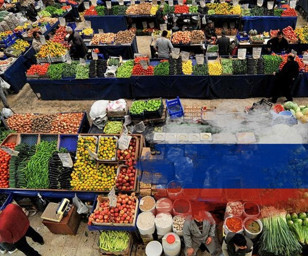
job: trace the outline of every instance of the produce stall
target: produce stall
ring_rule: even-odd
[[[125,30],[128,28],[126,18],[125,16],[107,15],[109,16],[85,16],[85,20],[91,22],[91,26],[96,33],[97,33],[99,29],[103,29],[104,32],[111,32],[116,33],[119,31]]]

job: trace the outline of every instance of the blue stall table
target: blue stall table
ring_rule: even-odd
[[[104,16],[85,16],[85,20],[91,22],[91,26],[95,32],[96,34],[98,31],[98,29],[103,29],[105,33],[109,32],[116,33],[119,31],[127,30],[127,24],[126,17],[122,15],[116,16],[118,15],[108,15]]]
[[[265,16],[244,16],[243,18],[242,16],[243,27],[243,31],[247,31],[247,32],[252,29],[256,30],[260,33],[274,29],[274,30],[279,29],[281,30],[289,26],[290,26],[294,29],[295,29],[297,20],[297,17],[285,17]]]

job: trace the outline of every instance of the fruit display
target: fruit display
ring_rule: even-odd
[[[23,53],[23,51],[24,53],[29,46],[30,48],[30,44],[28,42],[21,39],[18,39],[12,46],[12,48],[19,51]]]
[[[95,9],[97,13],[98,16],[104,16],[105,15],[106,7],[104,6],[96,6]]]
[[[131,141],[130,141],[128,149],[122,150],[118,149],[117,152],[117,159],[124,162],[124,164],[130,167],[134,166],[136,163],[137,158],[138,154],[137,149],[137,141],[136,137],[132,137]]]
[[[132,74],[132,71],[134,66],[134,62],[133,60],[129,60],[125,62],[117,69],[117,75],[116,73],[117,78],[130,78]]]
[[[31,65],[31,67],[27,70],[26,75],[29,76],[46,76],[47,74],[48,69],[50,65],[49,63],[46,63],[42,64],[35,64]]]
[[[182,74],[182,60],[180,56],[178,59],[169,58],[169,75],[178,75]]]
[[[9,154],[4,151],[5,150],[0,149],[0,188],[8,188],[9,186],[9,164],[11,157]],[[15,147],[15,143],[5,143],[4,146],[9,147],[7,148],[14,149]]]
[[[189,44],[191,40],[191,32],[189,31],[177,31],[179,32],[175,32],[172,36],[172,40],[171,40],[173,44]]]
[[[277,37],[278,32],[280,31],[278,30],[271,30],[270,33],[271,38]]]
[[[232,63],[233,73],[234,75],[241,74],[246,74],[247,72],[247,60],[245,59],[246,60],[236,59],[232,59]]]
[[[137,64],[133,66],[132,75],[135,76],[153,76],[154,74],[154,67],[152,66],[148,66],[147,69],[145,69],[140,65],[142,64]]]
[[[291,112],[293,116],[303,123],[307,123],[308,121],[308,106],[303,105],[297,106],[299,105],[291,101],[287,101],[283,106],[285,111],[286,110],[287,110]]]
[[[281,15],[283,17],[288,17],[293,16],[293,17],[297,16],[297,14],[295,10],[296,9],[291,8],[287,8],[289,9],[284,10]]]
[[[115,137],[102,136],[99,138],[98,151],[98,159],[101,160],[115,161],[116,159],[116,158],[117,138]]]
[[[155,16],[157,11],[158,11],[159,7],[160,6],[156,5],[153,4],[150,11],[150,15]]]
[[[116,182],[117,165],[114,165],[98,164],[97,170],[98,168],[98,174],[101,174],[101,179],[99,179],[100,183],[100,189],[98,190],[105,191],[109,191],[115,186]]]
[[[298,41],[298,39],[296,35],[296,34],[291,26],[287,26],[289,27],[284,28],[282,31],[284,35],[287,40],[294,43]]]
[[[221,75],[222,73],[222,67],[219,61],[213,61],[212,63],[212,61],[208,63],[208,71],[209,75]]]
[[[130,114],[137,115],[143,114],[146,107],[146,102],[142,100],[136,100],[138,101],[133,101],[132,106],[131,104],[130,111],[129,109]]]
[[[151,14],[151,10],[152,6],[151,3],[141,3],[139,4],[131,5],[127,8],[126,13],[128,15],[149,15]]]
[[[170,14],[174,13],[174,8],[175,10],[174,6],[170,6],[166,3],[164,3],[163,15],[166,15],[170,13]]]
[[[200,76],[208,75],[208,68],[206,64],[196,64],[198,65],[194,65],[193,68],[193,75]]]
[[[235,15],[241,15],[242,11],[242,10],[240,5],[236,5],[232,7],[230,11],[230,14]]]
[[[222,74],[232,75],[233,74],[233,70],[232,59],[230,59],[222,58],[221,60],[222,70]]]
[[[205,40],[205,35],[203,31],[201,30],[194,30],[192,31],[191,32],[191,42],[192,44],[196,43],[199,44],[204,42]]]
[[[44,10],[43,10],[39,12],[38,11],[38,16],[41,17],[51,17],[52,16],[48,11]]]
[[[109,44],[113,44],[115,40],[116,34],[112,33],[103,33],[99,34],[94,34],[93,38],[91,40],[91,45]]]
[[[133,166],[127,167],[129,166],[121,166],[120,169],[118,176],[116,180],[116,186],[117,190],[125,192],[128,191],[133,191],[135,190],[136,178],[137,171]],[[127,155],[127,159],[129,156],[130,155]]]
[[[189,7],[186,5],[175,5],[174,9],[174,13],[177,14],[189,13]]]
[[[123,123],[120,121],[108,121],[104,128],[104,131],[102,131],[106,134],[120,134],[122,131],[123,127]]]
[[[51,41],[54,42],[59,43],[61,44],[67,48],[69,48],[69,45],[67,41],[65,41],[65,38],[67,34],[66,29],[66,27],[64,26],[59,26],[59,27],[56,31],[54,36],[52,37]]]
[[[169,75],[169,63],[168,61],[164,61],[162,62],[161,62],[157,65],[155,66],[154,71],[154,75],[157,76],[165,76]]]
[[[84,15],[85,16],[97,16],[98,14],[95,8],[96,7],[92,5],[89,9],[85,10]]]
[[[76,79],[88,79],[89,77],[89,64],[78,64],[76,67]]]
[[[197,14],[198,12],[198,8],[199,10],[198,6],[189,6],[189,13],[193,14]]]
[[[264,7],[254,6],[250,11],[250,15],[253,16],[264,16],[266,12],[266,9]]]
[[[112,6],[112,11],[113,15],[125,15],[127,8],[125,5],[121,6],[122,5],[114,5],[116,6]]]
[[[47,41],[47,43],[41,47],[39,52],[36,55],[37,58],[45,58],[49,56],[52,57],[61,57],[67,54],[67,50],[62,44],[50,41]]]
[[[73,134],[78,133],[80,126],[84,113],[60,113],[56,114],[51,114],[52,119],[48,119],[52,122],[50,126],[50,124],[45,122],[40,125],[42,130],[44,130],[48,133],[60,133]],[[33,125],[32,124],[33,120],[39,117],[44,116],[46,117],[46,115],[39,114],[33,115],[35,114],[15,114],[7,119],[8,126],[13,130],[19,133],[34,133],[39,131],[36,126],[35,131],[32,129]],[[46,127],[52,127],[47,131]]]
[[[305,26],[301,28],[296,28],[295,31],[294,31],[298,38],[299,38],[300,42],[300,43],[307,44],[308,42],[308,26]]]
[[[305,65],[303,61],[300,57],[296,56],[295,59],[296,63],[297,62],[299,66],[299,71],[304,70],[305,66]],[[280,71],[287,62],[288,55],[286,53],[285,55],[281,55],[282,59],[282,61],[279,66]]]
[[[92,36],[94,32],[92,28],[86,28],[82,30],[82,34],[85,36]]]
[[[184,75],[191,75],[193,70],[192,69],[192,61],[190,60],[186,60],[188,61],[183,61],[182,66],[182,71]]]
[[[240,15],[241,13],[241,9],[239,5],[233,7],[233,6],[227,3],[209,3],[205,5],[208,7],[209,11],[208,10],[208,15],[215,15],[213,14],[220,15],[232,15],[230,14],[236,15]]]
[[[125,251],[129,246],[130,237],[128,232],[120,231],[102,231],[100,235],[99,245],[100,249],[109,253],[119,253]]]
[[[131,44],[135,36],[135,34],[134,34],[130,31],[128,30],[124,30],[126,31],[121,31],[117,32],[115,40],[116,45],[117,44]]]
[[[107,65],[110,66],[119,66],[120,65],[120,61],[119,58],[109,58],[107,62]]]
[[[57,80],[62,79],[62,75],[63,69],[64,64],[63,63],[59,63],[57,64],[52,64],[49,66],[47,74],[48,74],[49,78],[53,80]]]
[[[275,8],[274,11],[274,16],[279,16],[280,17],[284,11],[283,9],[279,8]]]
[[[263,56],[264,62],[264,74],[273,74],[273,73],[278,71],[279,69],[280,63],[281,65],[282,60],[281,56],[275,55],[265,55]]]
[[[135,216],[137,204],[137,199],[134,193],[130,195],[120,194],[117,197],[117,202],[116,207],[110,207],[108,198],[104,198],[100,196],[98,197],[98,201],[96,210],[90,215],[88,225],[97,224],[101,225],[104,223],[110,223],[129,224],[133,224],[135,220]]]
[[[52,6],[48,6],[43,10],[51,14],[51,16],[62,16],[65,12],[65,10],[61,9],[56,8],[58,7]]]
[[[162,105],[162,103],[161,99],[150,99],[146,101],[145,111],[152,112],[156,111],[160,109]]]

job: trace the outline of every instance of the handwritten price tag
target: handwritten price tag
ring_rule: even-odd
[[[245,48],[242,48],[238,49],[238,59],[241,59],[242,60],[246,58],[247,49]]]
[[[257,47],[256,49],[254,46],[253,51],[253,59],[259,59],[261,55],[262,49],[261,47]]]

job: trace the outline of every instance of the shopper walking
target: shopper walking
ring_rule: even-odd
[[[33,241],[43,245],[44,243],[43,237],[32,228],[27,217],[23,211],[22,208],[17,205],[13,204],[9,204],[0,214],[0,243],[4,243],[13,244],[17,249],[21,251],[27,256],[40,256],[40,254],[30,246],[27,242],[26,237],[31,237]]]
[[[274,73],[275,77],[274,85],[271,102],[276,103],[278,98],[281,96],[285,96],[288,102],[293,100],[292,95],[292,89],[294,82],[296,79],[299,73],[299,67],[298,63],[294,60],[295,58],[294,54],[289,54],[287,59],[287,63],[285,64],[280,72]]]
[[[236,233],[229,232],[225,238],[223,242],[222,247],[223,255],[226,256],[250,256],[252,255],[253,245],[252,241],[248,238],[241,234],[234,234]]]
[[[216,232],[216,225],[215,221],[210,213],[203,210],[195,210],[192,217],[185,220],[183,230],[183,234],[185,245],[185,256],[195,256],[199,249],[203,251],[208,250],[212,256],[221,255],[221,247],[219,244],[215,234]]]
[[[226,33],[223,29],[222,34],[222,36],[217,40],[217,44],[219,48],[219,55],[222,56],[229,56],[230,54],[230,38],[226,37]]]
[[[168,39],[167,38],[168,33],[165,29],[162,33],[161,37],[156,40],[155,47],[154,47],[155,49],[158,53],[158,58],[169,58],[170,52],[173,48],[173,45],[172,45],[170,40]]]

